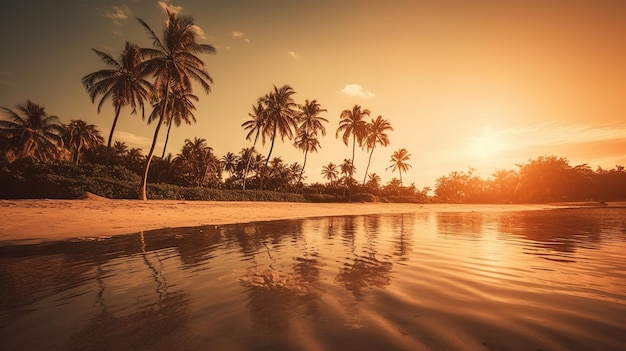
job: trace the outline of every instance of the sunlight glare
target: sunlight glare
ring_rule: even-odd
[[[503,148],[503,143],[495,137],[488,134],[478,137],[474,137],[468,138],[467,151],[470,157],[477,159],[487,159],[492,158],[498,154]]]

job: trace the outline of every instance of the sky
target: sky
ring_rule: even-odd
[[[64,0],[46,1],[24,0],[5,3],[0,14],[0,106],[12,108],[29,100],[45,107],[47,112],[67,123],[74,118],[98,125],[107,138],[114,114],[109,101],[99,113],[81,84],[83,75],[105,68],[91,48],[119,56],[126,40],[148,48],[152,43],[136,18],[144,19],[159,35],[164,25],[166,8],[194,18],[202,42],[215,46],[217,53],[201,57],[214,81],[210,95],[197,88],[197,123],[172,129],[167,152],[178,153],[186,139],[205,138],[218,157],[252,146],[241,126],[259,97],[287,83],[295,90],[295,101],[316,100],[328,111],[321,116],[328,118],[327,135],[320,139],[321,150],[308,156],[305,173],[306,182],[325,182],[320,173],[322,166],[332,162],[338,165],[351,156],[351,148],[335,137],[341,112],[357,104],[371,111],[371,119],[380,115],[391,123],[390,146],[375,148],[369,172],[380,175],[384,184],[399,174],[389,170],[391,153],[403,147],[409,151],[411,168],[403,177],[404,184],[434,188],[436,178],[454,171],[466,171],[470,168],[486,179],[497,169],[511,169],[545,154],[568,158],[572,166],[582,164],[609,169],[626,163],[626,1],[612,0],[523,1],[399,0],[378,1],[222,0],[142,0],[122,1]],[[155,126],[123,109],[113,138],[148,152]],[[276,144],[272,156],[280,156],[286,163],[303,162],[304,154],[287,141]],[[356,179],[363,179],[369,153],[358,149],[355,157]],[[160,155],[166,133],[161,133],[156,155]],[[256,147],[267,156],[270,143]]]

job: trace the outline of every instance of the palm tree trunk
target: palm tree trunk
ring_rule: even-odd
[[[115,115],[114,119],[108,139],[107,148],[110,149],[111,147],[113,134],[117,123],[121,108],[120,107],[116,107],[115,110]]]
[[[400,184],[401,188],[403,186],[402,177],[402,173],[401,168],[399,168]]]
[[[170,120],[167,132],[166,137],[162,154],[161,158],[164,158],[165,156],[166,149],[168,142],[170,132],[172,124],[172,121]]]
[[[275,124],[274,127],[272,138],[272,142],[271,145],[266,161],[265,166],[265,168],[266,170],[270,159],[271,153],[272,153],[275,141],[276,131],[277,127]],[[264,172],[261,172],[260,189],[261,190],[263,190]]]
[[[253,155],[253,151],[255,147],[256,143],[258,139],[259,134],[257,133],[249,156],[247,162],[244,174],[243,185],[243,190],[246,190],[246,184],[247,176],[249,169],[251,159]]]
[[[374,146],[371,151],[368,159],[368,163],[366,169],[363,182],[363,186],[365,185],[368,172],[371,160],[372,154],[373,156]]]
[[[108,139],[107,148],[106,164],[110,166],[111,147],[113,134],[116,126],[121,109],[121,107],[116,105],[115,110],[115,115],[114,119]]]
[[[145,201],[147,200],[147,181],[148,173],[151,161],[154,154],[159,132],[164,119],[165,113],[166,115],[167,100],[169,96],[169,90],[166,90],[165,94],[164,101],[160,117],[154,133],[152,144],[149,152],[146,158],[146,163],[142,180],[140,188],[139,199]]]
[[[304,170],[306,165],[308,153],[308,150],[305,151],[305,152],[303,164],[298,180],[298,185],[297,189],[299,190],[301,188],[300,183],[302,182],[302,178]]]

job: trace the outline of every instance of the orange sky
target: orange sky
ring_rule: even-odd
[[[210,96],[200,95],[196,117],[199,123],[172,131],[169,152],[178,153],[185,138],[204,137],[218,156],[250,146],[241,125],[257,98],[270,91],[273,85],[290,84],[296,92],[295,100],[316,99],[328,112],[327,136],[321,140],[322,150],[307,159],[307,181],[321,181],[320,168],[329,162],[340,163],[351,155],[351,150],[334,137],[341,111],[358,104],[389,120],[395,130],[390,134],[391,146],[375,150],[370,171],[378,173],[386,183],[393,175],[386,169],[393,151],[403,147],[410,151],[412,168],[404,177],[405,183],[432,187],[436,178],[454,170],[465,171],[470,166],[486,177],[497,168],[516,169],[515,165],[544,154],[567,157],[573,166],[581,163],[608,168],[626,164],[626,1],[385,1],[211,1],[127,2],[106,0],[95,6],[91,1],[62,0],[43,4],[33,0],[26,0],[5,5],[0,17],[0,45],[5,49],[0,58],[0,106],[11,107],[30,99],[65,121],[81,118],[98,125],[107,135],[114,115],[108,104],[99,116],[80,83],[81,76],[104,67],[90,49],[106,50],[117,57],[127,39],[145,47],[151,44],[134,17],[143,18],[159,33],[165,17],[162,9],[165,5],[194,17],[209,43],[217,47],[217,55],[203,57],[215,82]],[[124,110],[114,138],[147,152],[154,128]],[[281,156],[285,162],[302,162],[303,154],[287,143],[277,145],[272,156]],[[362,179],[368,156],[362,151],[356,155],[357,179]]]

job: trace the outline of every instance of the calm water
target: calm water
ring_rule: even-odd
[[[626,350],[626,208],[606,208],[494,213],[424,213],[320,218],[210,227],[171,229],[114,237],[102,241],[86,240],[0,247],[0,350],[258,350]]]

